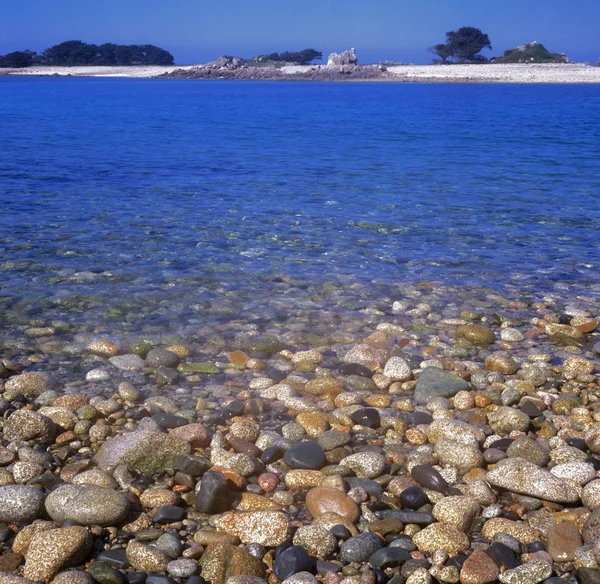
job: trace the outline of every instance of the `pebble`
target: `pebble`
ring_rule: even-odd
[[[426,367],[418,378],[414,394],[414,398],[417,403],[422,404],[428,403],[438,397],[443,397],[447,398],[452,397],[460,391],[469,390],[469,383],[454,374],[436,367]]]
[[[323,449],[319,444],[311,442],[303,442],[295,445],[286,452],[284,456],[285,463],[292,469],[317,470],[321,469],[326,463],[325,455]]]
[[[469,538],[461,531],[452,525],[440,523],[435,523],[428,526],[414,535],[413,540],[420,551],[431,553],[437,550],[442,550],[446,552],[450,555],[455,555],[469,548]]]
[[[119,355],[115,356],[109,358],[109,362],[116,368],[123,371],[139,371],[143,370],[146,366],[146,362],[142,358],[137,355],[133,354],[127,354],[123,355]]]
[[[202,513],[221,513],[227,511],[231,508],[231,497],[227,481],[221,472],[208,471],[203,476],[200,484],[200,488],[197,493],[195,503],[196,509]]]
[[[5,523],[30,523],[39,517],[43,512],[45,495],[39,490],[30,486],[20,485],[7,485],[5,486],[0,486],[0,522]]]
[[[505,571],[500,574],[499,579],[502,584],[537,584],[548,578],[552,575],[552,566],[546,562],[538,560],[531,560],[525,564]]]
[[[360,509],[357,504],[341,490],[330,487],[316,487],[307,492],[306,499],[306,503],[307,509],[312,517],[317,518],[325,513],[333,512],[353,523],[357,521],[360,515]]]
[[[32,539],[26,555],[26,561],[23,571],[24,576],[32,580],[40,580],[48,583],[61,569],[82,563],[87,559],[92,547],[92,538],[89,532],[83,527],[74,526],[60,529],[38,532]]]
[[[9,378],[5,384],[5,390],[17,394],[30,398],[36,398],[46,391],[50,390],[56,385],[53,379],[48,373],[42,372],[25,372]]]
[[[219,529],[237,537],[244,543],[258,543],[264,546],[275,547],[283,543],[288,538],[289,522],[285,514],[280,512],[268,511],[255,511],[257,512],[226,513],[217,520],[216,524]]]
[[[129,501],[124,495],[114,490],[84,485],[62,485],[48,495],[45,502],[46,511],[54,521],[61,524],[68,520],[75,521],[81,525],[115,525],[124,520],[129,511]]]
[[[359,478],[375,478],[382,474],[385,468],[386,462],[385,456],[372,452],[359,452],[346,457],[340,461],[340,467],[346,467],[354,471]]]
[[[464,562],[460,571],[460,580],[461,584],[492,584],[497,581],[500,571],[499,567],[483,550],[475,549],[471,555]]]
[[[499,462],[493,470],[487,473],[486,480],[493,486],[505,489],[514,492],[558,503],[576,503],[579,499],[579,492],[568,483],[555,477],[549,472],[522,458],[508,458]]]
[[[347,562],[361,562],[365,561],[373,554],[385,545],[381,537],[372,533],[361,533],[343,542],[340,548],[340,560]]]
[[[546,549],[555,562],[569,562],[574,560],[577,549],[583,545],[582,537],[576,525],[568,521],[564,521],[550,527],[547,534],[547,544]]]
[[[294,545],[276,554],[273,564],[273,571],[279,580],[283,581],[295,574],[306,571],[311,571],[315,563],[314,559],[310,557],[306,550],[302,546]]]
[[[467,533],[473,528],[480,511],[480,506],[478,502],[470,497],[462,496],[448,496],[438,501],[434,506],[432,512],[433,516],[440,522],[455,526],[461,531]]]
[[[375,568],[383,569],[396,567],[407,561],[411,556],[407,550],[398,546],[393,547],[388,547],[380,549],[371,555],[368,560],[370,565]]]
[[[305,548],[310,555],[323,559],[333,553],[337,548],[337,540],[331,532],[323,527],[315,525],[307,525],[299,528],[296,532],[293,538],[293,544]]]
[[[410,380],[412,377],[412,370],[409,362],[404,358],[397,356],[389,358],[382,373],[392,381],[404,382]]]
[[[52,420],[38,412],[26,410],[17,410],[4,422],[3,435],[5,440],[9,441],[28,441],[33,440],[38,443],[46,445],[51,444],[54,439],[56,432],[56,426]]]
[[[166,554],[158,549],[149,546],[136,540],[133,540],[128,543],[126,550],[128,560],[133,569],[145,572],[156,572],[161,573],[166,571],[170,559]]]

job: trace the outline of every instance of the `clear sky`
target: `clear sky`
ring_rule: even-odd
[[[376,62],[386,59],[403,62],[426,63],[432,58],[426,47],[445,41],[445,32],[464,26],[475,26],[489,34],[494,49],[487,56],[502,54],[502,50],[536,40],[554,52],[565,52],[572,60],[595,62],[600,58],[600,0],[394,0],[100,0],[0,0],[0,54],[21,49],[41,50],[65,40],[81,40],[92,43],[155,44],[172,52],[178,64],[209,61],[223,54],[249,57],[262,53],[314,48],[326,54],[356,47],[360,63]]]

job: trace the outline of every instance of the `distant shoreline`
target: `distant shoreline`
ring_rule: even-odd
[[[386,66],[366,65],[335,67],[322,66],[244,67],[233,69],[220,69],[205,65],[167,66],[139,66],[117,67],[84,66],[66,67],[38,66],[25,69],[0,69],[0,75],[17,76],[34,76],[128,78],[211,79],[223,79],[277,81],[356,82],[463,83],[566,84],[600,84],[600,67],[577,64],[484,64],[480,65],[390,65]]]

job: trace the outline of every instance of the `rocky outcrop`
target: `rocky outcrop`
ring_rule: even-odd
[[[327,67],[332,67],[352,65],[358,65],[358,61],[354,47],[349,50],[347,50],[339,54],[335,53],[330,54],[328,57]]]

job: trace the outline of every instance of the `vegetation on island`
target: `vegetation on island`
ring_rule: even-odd
[[[434,59],[434,62],[448,63],[450,62],[465,63],[485,63],[489,60],[479,53],[485,48],[492,48],[490,39],[488,35],[484,33],[478,28],[468,26],[460,28],[456,31],[450,31],[446,33],[446,42],[435,45],[428,50],[433,53],[440,59]]]
[[[87,65],[110,66],[163,65],[174,65],[174,56],[164,49],[153,45],[120,45],[109,43],[98,45],[85,43],[81,41],[67,41],[46,49],[40,54],[30,51],[19,51],[8,54],[0,58],[0,67],[7,68],[23,68],[35,65],[60,66],[83,66]]]
[[[506,50],[502,56],[491,60],[495,63],[567,63],[568,59],[565,54],[553,53],[547,50],[543,44],[534,42],[518,46],[514,49]]]
[[[258,55],[250,60],[262,63],[269,62],[284,62],[302,65],[308,65],[315,60],[321,60],[323,57],[323,53],[311,48],[296,52],[287,51],[280,53],[274,53],[262,55]]]

